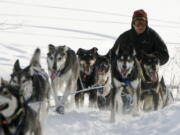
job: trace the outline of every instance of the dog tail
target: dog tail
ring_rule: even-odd
[[[41,52],[39,48],[37,48],[34,53],[30,62],[30,65],[34,67],[41,67],[40,62],[40,56]]]

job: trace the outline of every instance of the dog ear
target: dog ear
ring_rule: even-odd
[[[31,75],[29,76],[33,76],[35,73],[35,72],[32,66],[31,65],[29,66],[24,69],[26,73],[27,72]]]
[[[64,47],[64,52],[67,52],[69,50],[69,46],[68,48],[65,44]]]
[[[137,50],[133,49],[133,56],[136,56],[136,51]]]
[[[99,48],[93,47],[92,49],[94,53],[97,53],[98,49]]]
[[[77,55],[80,55],[83,50],[82,48],[79,48],[77,52]]]
[[[16,59],[16,62],[14,64],[13,72],[17,72],[17,71],[21,70],[20,64],[18,59],[17,61]]]
[[[49,52],[54,52],[55,50],[55,46],[51,44],[49,44]]]
[[[107,54],[105,56],[106,58],[111,59],[111,50],[109,50]]]

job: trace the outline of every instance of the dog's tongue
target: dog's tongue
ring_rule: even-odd
[[[51,75],[51,79],[54,80],[56,77],[56,73],[54,71]]]
[[[90,68],[88,67],[86,68],[85,69],[86,72],[90,72]]]
[[[129,71],[127,70],[122,70],[121,73],[124,77],[127,73]]]
[[[153,81],[157,81],[158,79],[157,73],[155,72],[150,72],[151,80]]]

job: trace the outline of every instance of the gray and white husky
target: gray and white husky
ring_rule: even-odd
[[[0,88],[0,132],[1,135],[42,135],[42,131],[41,126],[37,113],[28,106],[25,101],[23,97],[19,92],[20,92],[19,87],[9,85],[5,86],[3,84]]]
[[[56,107],[56,111],[61,114],[64,114],[64,108],[65,104],[67,108],[68,102],[68,94],[69,94],[76,91],[77,87],[77,81],[79,74],[79,63],[76,55],[74,51],[68,47],[66,46],[59,46],[55,47],[54,45],[50,44],[49,47],[49,51],[47,55],[48,70],[50,78],[51,78],[52,88],[54,92]],[[71,95],[69,104],[70,106],[74,106],[75,104],[75,99],[74,95]],[[61,98],[58,98],[58,97],[61,93]]]
[[[49,104],[50,86],[48,75],[41,67],[40,62],[40,49],[36,49],[30,63],[30,65],[24,68],[21,68],[19,61],[19,60],[16,61],[14,65],[13,72],[11,75],[11,78],[9,83],[14,86],[19,86],[20,88],[20,94],[24,96],[26,103],[31,105],[31,106],[39,115],[39,117],[41,122],[44,123],[44,119],[48,112]]]

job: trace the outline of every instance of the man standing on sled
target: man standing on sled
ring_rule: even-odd
[[[123,47],[124,49],[123,45],[126,45],[126,48],[128,45],[132,45],[133,48],[135,48],[136,54],[138,60],[141,61],[144,56],[145,55],[150,56],[154,56],[158,58],[160,62],[160,65],[164,65],[169,59],[169,56],[168,51],[166,45],[159,35],[151,28],[148,26],[148,22],[147,13],[143,10],[136,10],[133,15],[132,20],[131,29],[127,31],[120,35],[118,39],[116,41],[112,49],[110,50],[111,54],[111,58],[114,59],[115,55],[115,53],[119,47]]]

